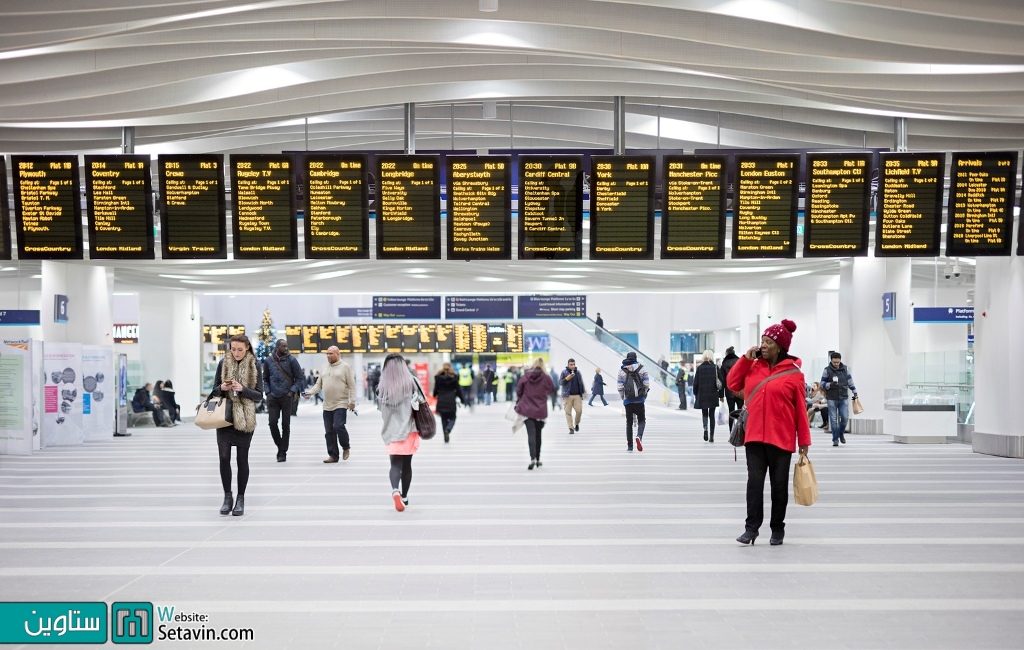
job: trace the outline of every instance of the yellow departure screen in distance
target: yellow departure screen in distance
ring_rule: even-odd
[[[12,156],[15,211],[19,259],[83,259],[83,239],[79,193],[79,173],[77,156]],[[4,194],[2,201],[8,200]]]
[[[195,155],[160,155],[157,162],[161,200],[161,228],[162,258],[167,259],[227,259],[226,211],[223,184],[224,155],[215,154]]]
[[[596,156],[591,158],[590,259],[653,259],[656,158],[644,156]]]
[[[311,259],[369,259],[368,174],[369,169],[367,156],[360,154],[308,154],[304,156],[305,188],[305,211],[304,215],[305,257]]]
[[[872,172],[872,153],[808,153],[806,171],[807,175],[805,209],[804,257],[841,257],[866,255],[868,245],[870,180]]]
[[[664,156],[663,187],[661,254],[662,259],[721,259],[725,257],[727,170],[728,157],[713,155],[690,155],[686,156]]]
[[[922,256],[931,257],[939,255],[942,193],[946,153],[881,153],[879,165],[879,183],[875,241],[875,256]]]
[[[441,259],[440,227],[440,160],[438,156],[422,155],[378,155],[377,162],[376,219],[378,259]]]
[[[1017,151],[992,153],[954,153],[950,173],[950,189],[948,198],[946,256],[1003,256],[1011,254],[1013,223],[1013,207],[1016,188]]]
[[[151,160],[149,155],[110,155],[106,156],[85,156],[86,202],[88,217],[90,259],[155,259],[152,196]]]
[[[511,158],[495,156],[448,156],[446,160],[447,232],[447,259],[467,260],[488,259],[511,259]]]
[[[8,195],[7,186],[6,166],[4,157],[0,154],[0,197],[4,197],[0,202],[0,260],[11,260],[11,247],[9,223],[8,201],[5,199]]]
[[[799,154],[781,154],[777,155],[735,155],[735,189],[732,258],[793,258],[796,252],[796,232],[798,205],[798,187],[797,180],[800,158]]]
[[[234,258],[239,259],[297,259],[297,223],[294,206],[292,157],[283,155],[232,155],[230,159],[232,186],[232,202]]]
[[[582,230],[583,156],[542,156],[520,155],[518,159],[518,216],[519,230],[518,259],[582,259]]]

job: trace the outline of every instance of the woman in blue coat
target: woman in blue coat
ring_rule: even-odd
[[[591,390],[591,397],[588,403],[588,405],[592,406],[595,397],[599,397],[604,406],[607,406],[607,402],[604,397],[604,382],[600,368],[596,368],[593,382]]]

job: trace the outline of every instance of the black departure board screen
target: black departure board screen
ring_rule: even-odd
[[[436,338],[436,352],[454,352],[455,347],[454,336],[454,324],[440,323],[433,326]]]
[[[368,178],[368,164],[366,155],[338,154],[310,154],[305,156],[303,164],[306,181],[304,224],[305,244],[305,257],[312,259],[369,259]]]
[[[8,194],[7,185],[6,166],[4,157],[0,154],[0,259],[5,260],[11,259],[10,230],[10,225],[8,207]]]
[[[869,227],[869,199],[872,168],[872,155],[868,153],[833,154],[809,153],[807,157],[807,177],[805,210],[804,257],[859,256],[867,254]]]
[[[726,228],[727,156],[666,156],[664,162],[661,255],[662,259],[721,259],[725,257],[725,234]]]
[[[107,156],[85,156],[86,201],[88,220],[90,259],[155,259],[152,197],[151,159],[149,155],[111,155]]]
[[[939,255],[942,196],[945,166],[945,153],[884,153],[880,155],[879,172],[879,201],[877,211],[875,245],[875,256],[935,256]]]
[[[225,199],[223,188],[223,156],[214,154],[196,155],[161,155],[157,158],[160,189],[162,257],[166,259],[227,259]]]
[[[656,161],[653,157],[596,156],[592,158],[590,225],[590,259],[654,259],[654,217]]]
[[[377,259],[441,259],[440,227],[440,164],[438,156],[410,155],[380,155],[377,160],[377,190],[376,213]]]
[[[77,156],[12,156],[12,160],[16,225],[19,259],[83,259],[83,235],[81,223],[81,205],[79,199],[79,173]]]
[[[283,155],[232,155],[230,159],[231,172],[234,258],[239,259],[297,259],[297,223],[294,206],[292,157]]]
[[[950,188],[948,202],[946,256],[976,256],[1011,255],[1013,223],[1013,206],[1016,187],[1017,151],[994,153],[953,153],[950,175]]]
[[[582,259],[583,158],[579,156],[541,156],[519,155],[518,160],[518,212],[519,234],[518,259]]]
[[[736,155],[736,173],[732,250],[732,258],[793,258],[796,252],[796,233],[798,206],[798,185],[797,180],[800,158],[798,154],[776,155]]]
[[[508,260],[511,256],[511,157],[461,156],[448,156],[446,160],[447,194],[447,258],[459,260],[500,259]]]

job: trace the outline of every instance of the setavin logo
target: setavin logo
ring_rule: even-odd
[[[116,602],[111,607],[111,641],[116,644],[148,644],[153,642],[153,626],[154,620],[152,603],[146,602]]]

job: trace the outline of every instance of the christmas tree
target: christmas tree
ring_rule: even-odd
[[[262,322],[256,337],[258,342],[255,351],[258,360],[263,361],[270,355],[274,348],[275,340],[275,335],[269,308],[264,310]]]

